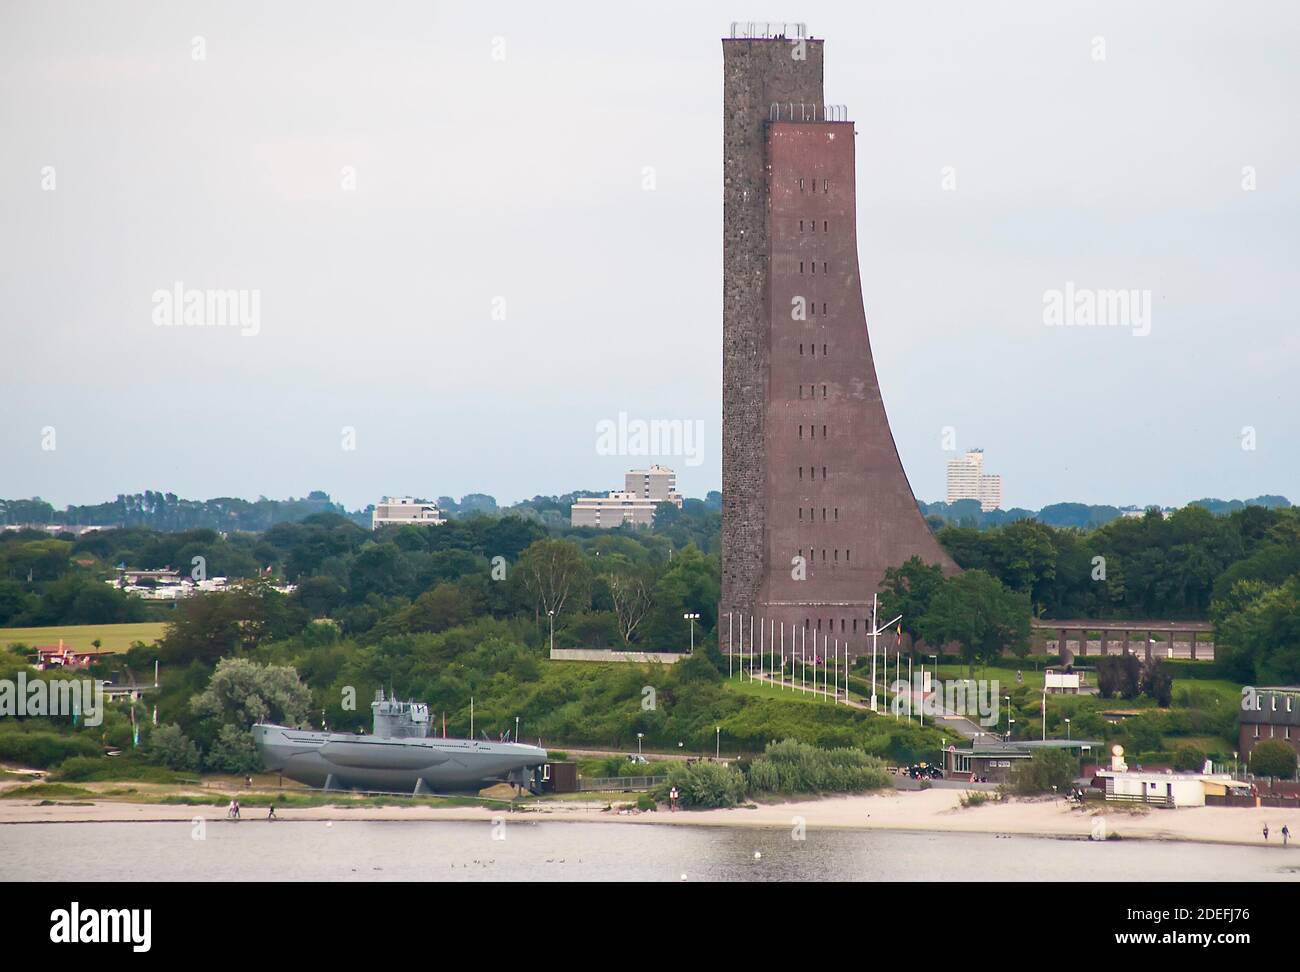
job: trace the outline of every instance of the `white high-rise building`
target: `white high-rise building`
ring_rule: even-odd
[[[973,499],[979,501],[982,511],[987,512],[1002,507],[1002,480],[999,474],[987,474],[983,472],[983,449],[971,449],[962,457],[947,461],[947,489],[946,500],[950,504],[959,500]]]

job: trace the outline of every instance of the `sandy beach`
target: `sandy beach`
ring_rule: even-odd
[[[1287,811],[1271,808],[1192,807],[1172,810],[1090,806],[1088,810],[1073,809],[1065,800],[1014,800],[963,809],[958,789],[927,790],[761,804],[756,807],[697,811],[622,813],[593,804],[540,803],[513,810],[490,807],[356,807],[334,806],[277,809],[277,817],[284,822],[360,820],[389,821],[489,821],[503,814],[560,822],[568,821],[679,826],[790,828],[802,818],[807,828],[930,831],[1087,839],[1093,836],[1095,821],[1103,818],[1106,833],[1129,839],[1263,845],[1262,829],[1266,823],[1271,832],[1270,844],[1278,845],[1283,824],[1300,834],[1300,819],[1290,820]],[[190,821],[198,816],[215,823],[226,823],[225,808],[213,806],[183,806],[101,800],[92,802],[39,804],[35,801],[0,800],[0,824],[27,823],[132,822]],[[244,823],[265,823],[266,811],[252,806],[245,811]]]

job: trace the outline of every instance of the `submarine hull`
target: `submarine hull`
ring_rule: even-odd
[[[400,792],[472,792],[503,781],[532,787],[537,769],[547,762],[546,750],[530,745],[469,740],[409,737],[391,738],[298,730],[280,726],[260,724],[253,727],[254,739],[267,769],[313,787]]]

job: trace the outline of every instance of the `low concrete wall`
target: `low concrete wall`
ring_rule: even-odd
[[[626,651],[616,651],[608,649],[554,649],[549,656],[553,660],[561,660],[595,662],[619,662],[672,664],[686,657],[683,653]]]

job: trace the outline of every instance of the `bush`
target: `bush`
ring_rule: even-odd
[[[676,785],[682,806],[693,808],[731,807],[742,801],[745,795],[745,778],[737,769],[717,763],[707,762],[684,763],[676,761],[669,769],[667,781],[655,795],[661,800],[667,799],[668,790]]]
[[[145,752],[150,762],[172,770],[185,771],[193,771],[199,767],[199,752],[193,741],[189,739],[176,724],[167,724],[154,729],[150,735]]]
[[[1066,751],[1058,749],[1043,749],[1035,752],[1030,759],[1021,761],[1014,767],[1011,777],[1011,789],[1019,795],[1029,795],[1063,791],[1069,788],[1078,773],[1076,759]]]
[[[657,802],[651,794],[647,793],[643,793],[638,796],[635,806],[638,810],[645,811],[653,811],[657,810]]]
[[[1188,744],[1177,746],[1174,752],[1173,759],[1174,768],[1181,771],[1189,771],[1198,772],[1204,767],[1205,755],[1199,748]]]
[[[217,739],[213,744],[205,761],[208,769],[216,771],[242,775],[260,771],[262,763],[251,733],[232,724],[223,725]]]
[[[792,739],[767,745],[764,754],[753,761],[747,775],[751,791],[776,793],[858,792],[890,786],[892,781],[882,761],[857,749],[847,748],[821,749]]]
[[[186,778],[174,771],[160,766],[146,764],[126,756],[109,759],[104,757],[74,757],[61,763],[52,774],[51,779],[66,782],[133,781],[165,784],[183,782]]]
[[[91,739],[78,736],[68,736],[47,732],[0,732],[0,759],[27,767],[48,768],[75,756],[92,756],[101,754],[101,747]]]
[[[1295,776],[1297,768],[1297,754],[1292,748],[1282,741],[1271,739],[1258,743],[1250,753],[1250,771],[1257,776],[1279,778],[1291,778]]]

